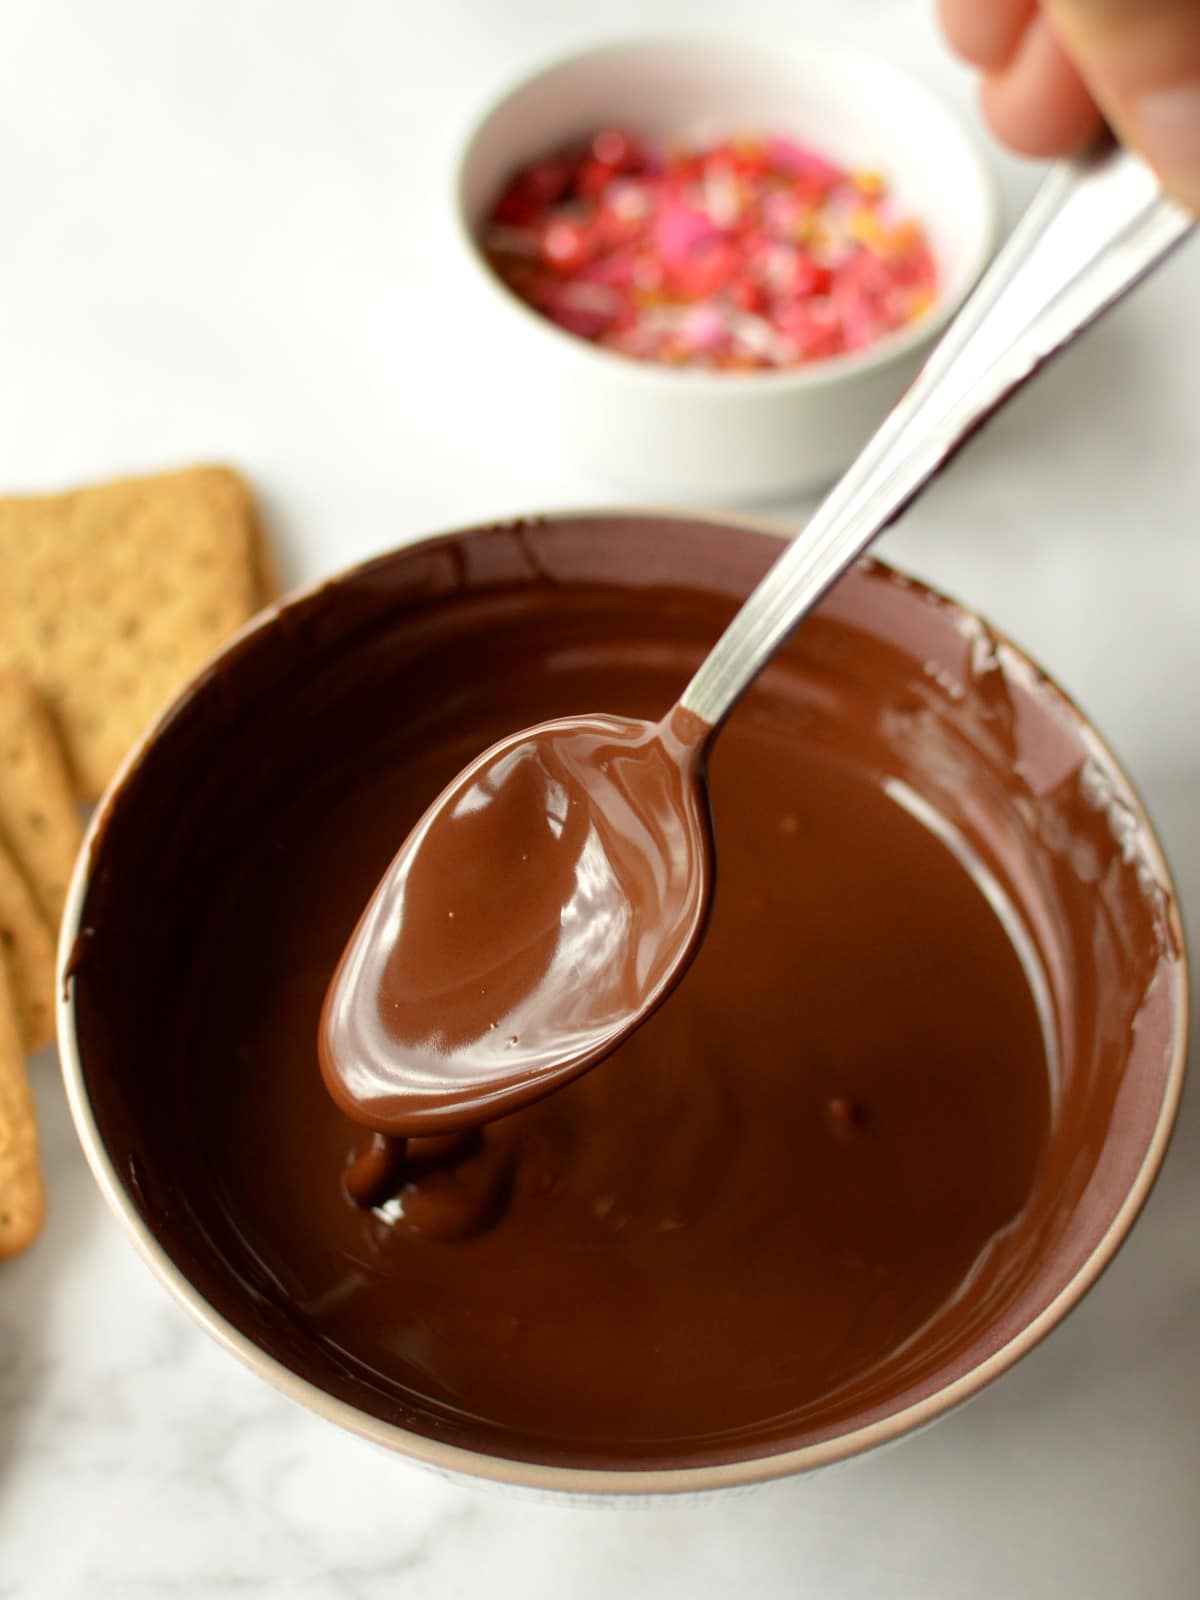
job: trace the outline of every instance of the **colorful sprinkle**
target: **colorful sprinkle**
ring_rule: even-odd
[[[485,255],[501,279],[526,303],[571,333],[636,360],[735,372],[791,367],[864,348],[926,313],[937,299],[937,270],[921,224],[892,210],[884,177],[873,171],[843,169],[790,137],[744,137],[697,148],[676,144],[655,150],[620,128],[604,128],[584,144],[529,164],[514,175],[496,201],[481,237]]]

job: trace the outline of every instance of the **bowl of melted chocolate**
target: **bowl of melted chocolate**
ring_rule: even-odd
[[[1187,973],[1175,893],[1147,816],[1116,761],[1079,712],[1037,668],[972,614],[881,564],[866,562],[836,587],[733,713],[711,763],[718,874],[708,936],[677,991],[614,1054],[568,1085],[465,1136],[409,1140],[398,1161],[330,1097],[318,1063],[318,1026],[332,974],[388,863],[435,795],[484,748],[524,726],[596,708],[646,720],[661,716],[780,547],[771,533],[735,522],[629,513],[563,516],[469,530],[388,554],[270,611],[210,665],[153,730],[98,813],[67,916],[60,1037],[75,1119],[100,1186],[154,1269],[206,1329],[283,1392],[372,1440],[435,1467],[508,1483],[597,1493],[714,1488],[808,1470],[895,1438],[951,1409],[1003,1372],[1082,1298],[1126,1236],[1163,1160],[1183,1080]],[[501,906],[518,882],[488,884]]]

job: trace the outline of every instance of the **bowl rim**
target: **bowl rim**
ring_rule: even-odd
[[[943,330],[979,281],[996,248],[1001,227],[997,179],[978,133],[917,75],[869,52],[797,38],[781,42],[762,31],[717,28],[639,33],[608,38],[542,59],[493,96],[460,137],[453,166],[451,211],[460,254],[497,303],[520,324],[548,340],[545,349],[574,353],[601,378],[605,373],[669,393],[687,389],[706,394],[762,394],[814,391],[884,369],[921,350]],[[906,326],[889,332],[862,350],[845,352],[809,364],[750,373],[725,373],[637,360],[606,349],[564,329],[526,304],[502,282],[485,258],[467,208],[467,180],[471,162],[493,119],[548,78],[563,70],[631,51],[711,46],[734,52],[798,56],[817,64],[826,63],[891,82],[904,93],[920,99],[942,122],[966,159],[983,217],[956,292],[938,295],[931,307]]]
[[[1154,1128],[1140,1165],[1103,1235],[1045,1308],[969,1372],[907,1406],[859,1427],[810,1444],[714,1464],[648,1469],[572,1467],[518,1459],[446,1444],[372,1416],[293,1371],[226,1319],[174,1262],[138,1211],[105,1145],[92,1109],[75,1028],[71,972],[96,846],[104,821],[157,735],[205,679],[214,660],[271,625],[288,608],[383,561],[522,523],[545,525],[596,518],[611,521],[660,519],[788,538],[795,531],[773,519],[751,514],[649,506],[571,508],[473,524],[396,546],[289,593],[260,612],[228,640],[161,712],[128,753],[89,821],[69,886],[59,941],[56,978],[59,1054],[68,1105],[85,1157],[102,1194],[136,1249],[169,1293],[214,1340],[285,1397],[366,1440],[450,1477],[516,1489],[600,1499],[693,1494],[770,1482],[843,1461],[911,1434],[946,1415],[987,1387],[1046,1337],[1085,1296],[1115,1257],[1142,1209],[1163,1164],[1178,1113],[1186,1070],[1190,1002],[1187,948],[1175,882],[1142,797],[1108,744],[1074,700],[1003,633],[987,624],[993,637],[1033,670],[1128,789],[1148,859],[1165,891],[1166,912],[1174,936],[1172,960],[1180,980],[1171,1020],[1171,1054]],[[893,565],[871,560],[965,620],[979,613]]]

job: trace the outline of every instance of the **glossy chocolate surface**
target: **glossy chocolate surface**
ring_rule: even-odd
[[[820,1439],[895,1411],[963,1375],[1044,1308],[1097,1244],[1141,1162],[1163,1095],[1180,973],[1175,927],[1121,781],[1055,690],[970,618],[873,565],[847,578],[735,713],[712,760],[720,875],[706,946],[677,992],[617,1054],[574,1084],[454,1145],[413,1142],[400,1175],[324,1091],[315,1038],[325,987],[365,902],[403,836],[442,787],[493,739],[590,704],[636,719],[660,716],[775,549],[767,538],[667,521],[577,518],[405,551],[302,601],[234,650],[166,725],[99,834],[73,983],[78,1040],[97,1121],[135,1202],[184,1273],[225,1317],[291,1369],[371,1414],[439,1440],[530,1460],[627,1467],[737,1459]]]

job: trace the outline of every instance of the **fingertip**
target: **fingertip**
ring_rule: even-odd
[[[980,88],[980,100],[987,123],[998,140],[1019,155],[1041,159],[1061,157],[1083,150],[1099,133],[1103,120],[1089,97],[1073,98],[1069,104],[1032,101],[1017,92],[1002,79],[987,79]]]
[[[986,0],[938,0],[938,12],[942,30],[951,48],[966,62],[986,72],[998,72],[1012,60],[1035,13],[1036,0]]]
[[[1086,146],[1100,131],[1103,119],[1080,75],[1058,41],[1045,17],[1039,14],[1031,23],[1012,62],[1004,70],[987,75],[981,87],[981,104],[986,120],[998,139],[1021,155],[1042,158],[1068,155]]]

